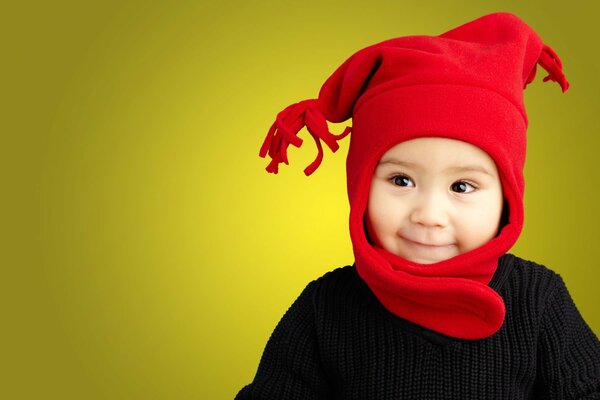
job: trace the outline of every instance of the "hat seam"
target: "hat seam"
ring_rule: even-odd
[[[485,86],[464,84],[450,83],[445,83],[442,82],[438,83],[425,83],[402,85],[399,86],[395,85],[389,88],[381,88],[385,85],[380,85],[372,90],[379,89],[376,93],[370,94],[367,90],[357,101],[352,112],[352,117],[354,117],[365,104],[382,94],[386,93],[394,89],[418,86],[452,86],[471,87],[488,91],[493,93],[499,96],[508,102],[514,107],[515,107],[521,116],[527,127],[528,123],[527,116],[514,101],[503,94],[495,90]],[[390,85],[395,81],[391,81]]]

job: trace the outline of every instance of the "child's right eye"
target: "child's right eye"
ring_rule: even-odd
[[[397,186],[404,187],[415,187],[414,183],[411,178],[408,177],[404,175],[399,175],[392,177],[392,183]]]

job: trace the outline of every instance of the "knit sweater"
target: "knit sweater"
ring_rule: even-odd
[[[560,275],[541,265],[507,254],[500,258],[497,270],[489,285],[504,298],[506,313],[504,324],[496,334],[482,340],[465,340],[448,337],[399,318],[385,309],[358,275],[354,266],[339,268],[309,283],[278,324],[268,341],[253,382],[239,392],[235,400],[352,399],[364,400],[408,399],[412,400],[461,399],[600,399],[600,342],[580,315]]]

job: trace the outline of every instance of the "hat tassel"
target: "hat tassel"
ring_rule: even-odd
[[[283,163],[288,165],[287,148],[291,144],[299,148],[304,141],[296,135],[305,125],[315,142],[318,152],[315,160],[304,169],[306,176],[311,175],[319,166],[323,158],[323,148],[320,140],[325,142],[332,152],[338,151],[339,146],[337,141],[348,135],[352,128],[347,126],[343,133],[336,135],[330,132],[325,118],[319,108],[318,99],[309,99],[289,106],[278,114],[275,121],[268,132],[259,152],[260,157],[264,158],[267,154],[272,158],[266,169],[270,173],[278,173],[278,164]]]
[[[544,45],[538,61],[538,63],[550,74],[544,78],[543,77],[543,82],[550,80],[558,83],[561,87],[563,93],[569,88],[569,84],[562,69],[562,63],[560,59],[554,50],[548,45]]]

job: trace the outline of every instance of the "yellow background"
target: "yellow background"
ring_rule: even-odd
[[[530,121],[526,183],[526,226],[514,253],[549,266],[563,276],[579,308],[595,332],[600,333],[598,297],[600,225],[598,161],[600,88],[596,9],[585,8],[583,1],[338,1],[168,1],[24,2],[18,7],[4,5],[0,18],[2,117],[2,238],[0,399],[229,399],[253,377],[264,346],[274,326],[308,281],[353,261],[347,229],[348,209],[343,171],[347,140],[337,155],[326,150],[322,167],[308,179],[301,172],[316,153],[309,137],[304,148],[290,151],[291,164],[274,177],[263,170],[267,162],[257,156],[261,142],[276,113],[291,103],[316,96],[322,83],[343,60],[360,48],[391,37],[414,34],[438,34],[491,11],[513,11],[529,22],[562,58],[572,87],[564,96],[555,83],[541,83],[543,69],[525,93]],[[330,127],[340,133],[344,125]]]

